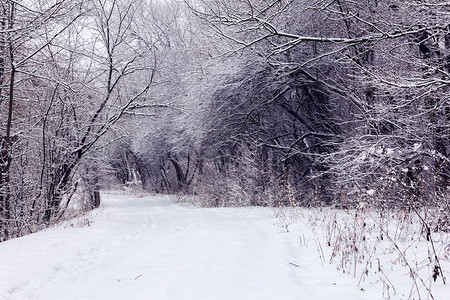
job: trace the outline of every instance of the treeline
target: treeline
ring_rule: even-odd
[[[203,205],[275,205],[286,204],[351,206],[364,202],[386,207],[433,205],[449,211],[450,141],[450,11],[447,3],[436,0],[412,1],[369,0],[361,1],[283,0],[279,1],[215,0],[187,1],[133,1],[129,0],[25,1],[0,0],[0,119],[1,141],[0,170],[0,236],[2,240],[34,231],[57,220],[75,203],[88,209],[99,205],[99,190],[112,184],[140,185],[148,191],[196,195]]]

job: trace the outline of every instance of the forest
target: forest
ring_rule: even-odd
[[[0,241],[28,234],[58,222],[74,207],[89,210],[100,205],[100,190],[122,187],[156,193],[191,195],[201,206],[288,206],[352,208],[362,204],[381,209],[404,209],[435,208],[436,227],[450,231],[450,2],[443,0],[188,0],[0,0]]]

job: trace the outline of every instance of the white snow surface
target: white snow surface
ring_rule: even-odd
[[[301,245],[298,232],[286,232],[274,217],[274,210],[269,208],[200,208],[184,204],[174,204],[169,196],[147,196],[143,197],[107,193],[102,195],[102,204],[100,208],[89,213],[87,217],[0,244],[0,299],[33,299],[58,300],[81,299],[136,300],[140,299],[191,300],[222,300],[365,299],[382,299],[378,284],[364,288],[358,287],[358,278],[337,271],[335,266],[328,264],[322,265],[317,247]],[[77,226],[77,222],[86,223],[87,218],[91,220],[89,226]]]

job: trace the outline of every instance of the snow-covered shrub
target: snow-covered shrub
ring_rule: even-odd
[[[276,180],[271,174],[271,169],[260,148],[246,145],[240,145],[236,153],[227,164],[220,166],[214,161],[204,164],[200,182],[196,191],[199,196],[204,199],[205,205],[210,206],[262,206],[273,205],[277,195],[278,186]]]

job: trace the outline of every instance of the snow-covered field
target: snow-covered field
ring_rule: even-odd
[[[65,223],[50,229],[0,244],[0,299],[43,299],[47,300],[90,299],[127,299],[220,300],[361,299],[409,299],[411,292],[412,282],[408,272],[388,276],[396,281],[395,290],[385,291],[387,284],[376,277],[361,280],[362,276],[338,271],[339,262],[328,263],[334,250],[325,244],[324,240],[340,236],[331,232],[327,238],[315,229],[312,210],[303,215],[290,216],[291,212],[279,211],[269,208],[199,208],[184,204],[174,204],[168,196],[138,196],[104,193],[101,208],[91,212],[87,217]],[[450,299],[450,287],[439,282],[433,283],[434,299]],[[387,273],[390,266],[383,266]],[[421,299],[428,299],[425,293]]]

